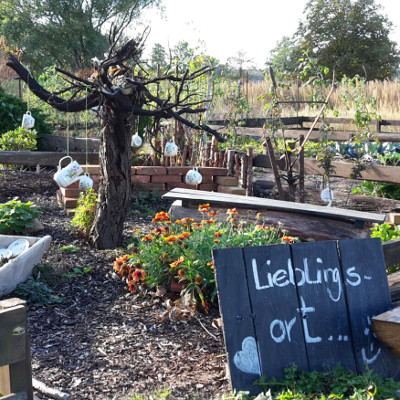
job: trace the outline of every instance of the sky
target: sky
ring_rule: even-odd
[[[216,58],[221,62],[225,62],[229,57],[235,57],[239,51],[244,51],[248,59],[252,59],[258,68],[264,68],[269,53],[283,36],[292,36],[296,30],[303,13],[307,0],[248,0],[244,2],[239,0],[163,0],[165,10],[163,15],[157,10],[149,10],[144,12],[142,20],[144,24],[150,26],[151,30],[146,42],[146,49],[145,56],[149,54],[155,43],[161,43],[165,49],[172,48],[180,41],[187,41],[191,47],[201,49],[207,54]],[[389,37],[400,45],[400,0],[375,0],[376,4],[383,5],[382,14],[389,16],[389,20],[394,24],[393,31]]]

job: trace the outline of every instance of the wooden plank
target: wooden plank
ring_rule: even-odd
[[[197,203],[208,202],[211,204],[223,204],[257,209],[259,208],[314,215],[320,217],[349,220],[359,220],[367,222],[377,222],[381,223],[386,219],[385,215],[381,214],[370,213],[351,210],[341,209],[333,207],[327,207],[308,204],[304,204],[247,196],[234,195],[215,192],[210,192],[190,189],[176,188],[161,196],[165,199],[179,199],[196,202]]]
[[[0,151],[0,164],[11,165],[21,165],[34,166],[38,165],[45,166],[58,166],[59,160],[63,157],[67,155],[65,152],[46,152],[36,151],[32,152],[28,151]],[[86,154],[82,152],[71,152],[69,155],[80,164],[85,164],[87,156],[88,160],[88,164],[99,164],[99,155],[96,153],[90,153]]]
[[[99,152],[100,143],[100,139],[92,138],[88,138],[69,136],[69,148],[70,152],[75,152],[86,151],[86,149],[90,152]],[[38,142],[39,148],[48,151],[57,151],[61,150],[66,151],[67,147],[67,137],[58,135],[44,135],[38,138]]]
[[[400,264],[400,239],[396,239],[398,240],[387,241],[382,244],[386,267],[389,267],[395,264]]]
[[[242,249],[235,248],[233,249],[219,249],[213,251],[213,257],[216,275],[216,280],[219,296],[220,307],[224,328],[224,335],[225,343],[228,355],[228,361],[232,386],[239,391],[246,390],[253,394],[257,393],[256,388],[251,384],[262,375],[256,335],[254,328],[253,313],[250,302],[247,286],[247,280],[244,262],[243,258]],[[228,295],[234,292],[234,296]]]
[[[399,339],[400,335],[400,306],[392,310],[389,310],[372,318],[372,327],[375,333],[380,340],[387,345],[394,354],[398,357],[400,357],[400,343]]]
[[[28,400],[28,396],[27,396],[26,392],[17,392],[19,393],[15,393],[1,397],[1,400]]]
[[[26,345],[26,338],[27,334],[26,329],[26,309],[24,305],[20,305],[15,307],[6,309],[0,311],[0,366],[11,364],[24,360],[26,357],[27,352]]]
[[[400,184],[400,168],[395,166],[366,165],[366,169],[362,171],[360,180],[376,181],[381,182],[396,183]],[[332,164],[335,170],[330,176],[335,177],[341,177],[348,178],[352,171],[353,164],[339,161],[333,161]],[[305,164],[305,174],[310,175],[321,175],[324,173],[323,169],[319,166],[320,162],[313,159],[306,158],[304,162]],[[299,166],[297,162],[294,167],[294,171],[299,172]]]
[[[369,226],[355,229],[354,225],[351,221],[327,219],[309,215],[291,213],[280,211],[265,210],[261,208],[256,210],[262,212],[263,217],[267,219],[267,224],[282,224],[284,229],[288,231],[288,235],[297,237],[302,240],[308,241],[311,238],[316,241],[349,238],[369,238],[371,233]],[[202,217],[196,207],[182,207],[182,200],[175,200],[171,206],[169,212],[173,219],[181,219],[186,217],[190,217],[201,222]],[[239,214],[239,218],[256,222],[256,213],[253,209],[237,207]],[[221,211],[216,218],[220,221],[226,221],[226,211],[233,206],[230,205],[220,206],[216,207],[212,207]]]
[[[290,247],[286,245],[269,246],[253,247],[244,248],[244,252],[250,297],[252,302],[252,309],[255,316],[254,320],[256,336],[263,339],[259,341],[260,355],[263,375],[268,379],[274,377],[279,379],[284,377],[284,369],[295,363],[301,370],[309,370],[300,315],[296,311],[298,303],[294,282],[290,283],[291,269],[291,262]]]
[[[339,240],[339,247],[344,277],[346,298],[350,317],[352,335],[358,373],[364,372],[366,366],[382,376],[400,378],[400,361],[391,353],[389,349],[378,340],[371,329],[371,318],[384,312],[391,308],[391,301],[385,266],[383,251],[380,239],[374,238],[361,240]]]
[[[296,282],[302,321],[306,344],[309,366],[310,370],[317,370],[321,371],[337,367],[338,359],[344,368],[356,371],[356,365],[352,347],[350,327],[346,307],[346,302],[343,290],[342,275],[335,241],[326,241],[326,242],[298,243],[291,245],[294,274]]]

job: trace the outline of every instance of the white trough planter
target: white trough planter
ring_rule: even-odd
[[[48,235],[42,238],[36,237],[22,236],[0,235],[0,248],[6,248],[17,239],[26,239],[29,243],[29,247],[16,257],[9,260],[7,263],[0,267],[0,297],[10,293],[17,287],[17,285],[27,280],[32,274],[35,265],[40,264],[44,252],[49,248],[51,240],[51,236]]]

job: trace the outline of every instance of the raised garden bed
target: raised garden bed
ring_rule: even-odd
[[[19,239],[26,239],[29,243],[29,247],[16,257],[10,259],[10,260],[0,267],[0,297],[4,296],[10,293],[21,283],[27,280],[32,274],[33,269],[35,265],[39,264],[45,251],[49,248],[51,240],[51,236],[47,235],[41,238],[37,237],[20,236],[4,235],[0,235],[0,248],[7,248],[12,243]]]

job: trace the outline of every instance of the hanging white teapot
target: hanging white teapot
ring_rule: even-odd
[[[142,138],[139,135],[137,131],[132,137],[131,142],[131,146],[137,148],[141,146],[143,142]]]
[[[54,176],[54,179],[60,187],[67,187],[80,179],[80,175],[84,172],[82,168],[77,161],[73,160],[71,156],[65,156],[59,160],[59,164],[56,172]],[[66,159],[70,159],[70,163],[62,169],[62,161]]]
[[[201,183],[202,181],[202,175],[198,172],[198,168],[196,167],[188,171],[185,178],[185,182],[190,185],[197,185]]]
[[[31,129],[34,127],[35,123],[35,119],[31,116],[31,112],[29,111],[28,111],[23,115],[21,127],[24,129]]]

